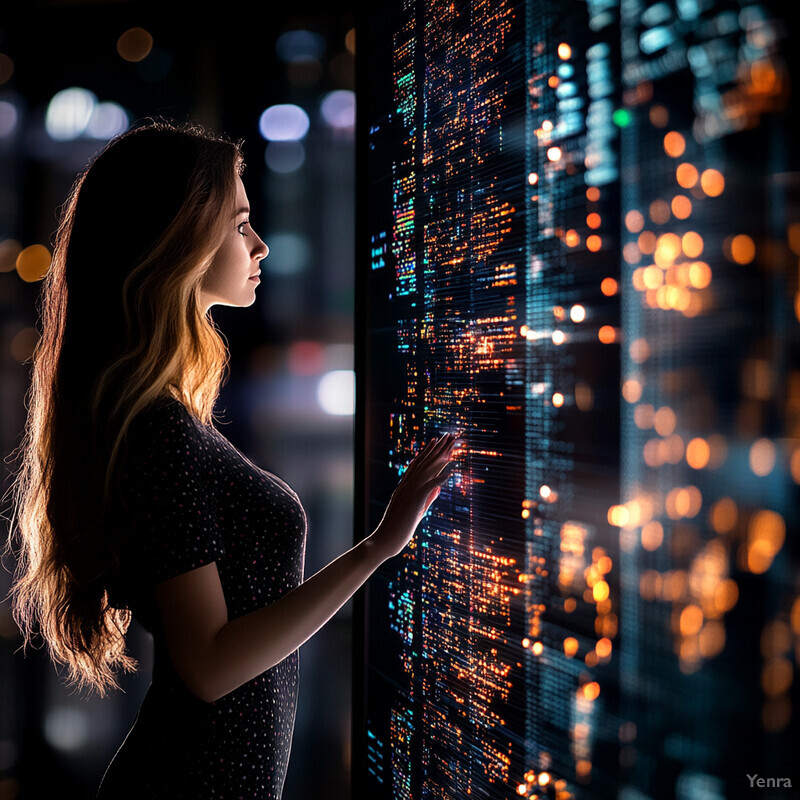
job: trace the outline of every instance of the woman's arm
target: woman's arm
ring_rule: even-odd
[[[410,464],[392,497],[381,522],[372,534],[274,603],[230,621],[215,562],[160,582],[156,590],[166,640],[175,669],[189,690],[206,703],[216,700],[280,662],[316,633],[352,596],[384,561],[403,550],[449,475],[448,466],[456,440],[455,436],[449,434],[430,442]]]

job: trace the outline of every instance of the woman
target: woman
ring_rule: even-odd
[[[132,728],[103,778],[98,798],[281,798],[294,722],[299,646],[323,626],[385,560],[401,552],[449,475],[455,437],[448,434],[429,442],[408,467],[374,533],[303,582],[306,518],[298,497],[283,481],[248,461],[213,425],[212,412],[226,365],[227,349],[207,311],[214,305],[248,306],[254,303],[260,263],[269,250],[250,225],[240,146],[196,128],[152,122],[114,139],[78,179],[63,210],[51,268],[43,286],[42,335],[35,353],[28,417],[14,489],[18,567],[13,593],[15,617],[28,643],[36,627],[73,684],[103,693],[117,686],[115,672],[137,666],[125,652],[125,633],[133,615],[154,635],[154,677]]]

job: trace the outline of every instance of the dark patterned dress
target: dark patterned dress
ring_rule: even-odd
[[[230,620],[270,604],[302,582],[307,519],[297,495],[279,478],[253,464],[214,427],[202,424],[178,400],[163,398],[135,419],[125,474],[137,522],[123,554],[122,574],[109,589],[112,605],[130,608],[136,620],[154,635],[154,677],[130,732],[107,770],[97,796],[103,800],[177,798],[237,800],[278,800],[281,795],[289,758],[295,716],[298,678],[298,652],[216,701],[204,703],[186,688],[172,666],[161,626],[154,591],[158,582],[216,561]]]

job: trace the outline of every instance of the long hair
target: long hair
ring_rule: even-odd
[[[13,505],[8,548],[17,552],[17,569],[12,589],[13,613],[27,647],[39,634],[56,664],[65,666],[67,683],[103,694],[117,686],[116,671],[134,671],[137,663],[126,653],[125,638],[131,611],[111,605],[108,587],[118,568],[126,534],[124,490],[120,479],[126,452],[126,436],[136,415],[161,395],[173,396],[201,421],[210,422],[228,362],[227,344],[201,304],[201,281],[235,212],[236,175],[244,165],[239,145],[194,127],[152,121],[114,138],[78,177],[62,209],[52,263],[41,290],[41,335],[34,352],[31,384],[26,399],[27,421],[16,457],[19,463],[11,488]]]

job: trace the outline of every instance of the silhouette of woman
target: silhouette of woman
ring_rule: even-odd
[[[35,350],[25,432],[18,454],[10,544],[18,556],[12,607],[27,644],[39,632],[71,684],[103,694],[117,686],[116,672],[137,667],[125,649],[125,635],[132,616],[153,634],[155,649],[153,679],[132,728],[105,774],[97,798],[281,798],[294,724],[299,646],[323,626],[385,560],[402,552],[450,473],[456,438],[450,433],[430,441],[409,464],[374,532],[306,581],[302,579],[307,519],[297,496],[282,480],[250,462],[214,426],[212,414],[227,361],[227,348],[208,312],[214,304],[245,307],[254,303],[260,263],[269,250],[250,225],[240,146],[196,127],[150,121],[112,140],[78,178],[64,207],[51,267],[42,287],[42,336]]]

